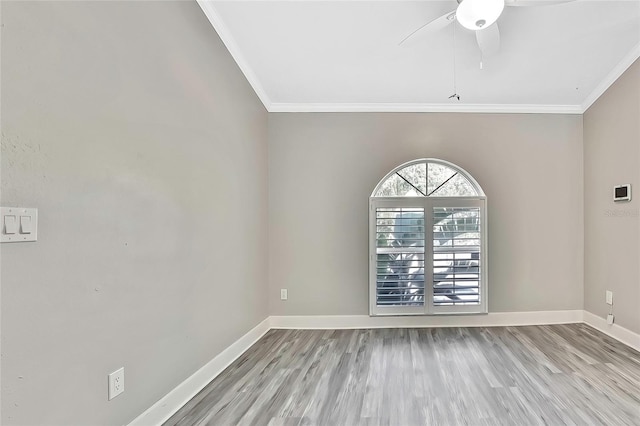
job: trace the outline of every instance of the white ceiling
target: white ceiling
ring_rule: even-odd
[[[269,111],[466,111],[582,113],[640,54],[640,0],[604,1],[577,0],[571,3],[540,7],[506,7],[498,21],[501,37],[501,48],[498,53],[485,59],[480,70],[480,54],[473,32],[458,26],[456,32],[455,71],[460,101],[447,99],[454,91],[453,25],[419,40],[410,47],[399,47],[398,42],[418,27],[456,7],[456,1],[411,1],[393,0],[371,1],[303,1],[216,1],[198,0],[205,13]]]

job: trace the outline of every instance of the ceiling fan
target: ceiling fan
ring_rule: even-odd
[[[476,39],[482,55],[486,56],[496,53],[500,46],[500,35],[497,22],[505,6],[518,6],[523,7],[552,5],[571,2],[576,0],[457,0],[458,5],[456,9],[433,20],[420,27],[401,40],[399,45],[408,47],[423,36],[440,30],[457,20],[465,28],[475,31]]]

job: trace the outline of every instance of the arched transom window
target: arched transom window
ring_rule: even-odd
[[[381,180],[370,197],[370,315],[419,315],[487,312],[486,198],[480,186],[472,176],[456,165],[438,159],[420,159],[399,166]]]
[[[387,175],[377,186],[372,195],[376,197],[410,197],[414,196],[439,197],[478,196],[483,194],[477,182],[463,170],[452,164],[441,160],[431,159],[421,159],[404,164]]]

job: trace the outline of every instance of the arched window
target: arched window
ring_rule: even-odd
[[[464,170],[446,161],[434,159],[420,159],[399,166],[380,181],[370,197],[370,315],[421,315],[487,312],[486,198],[479,184]]]

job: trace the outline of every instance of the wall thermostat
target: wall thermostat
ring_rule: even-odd
[[[629,184],[624,184],[626,185],[622,185],[614,186],[614,201],[630,201],[631,199],[631,185]]]

